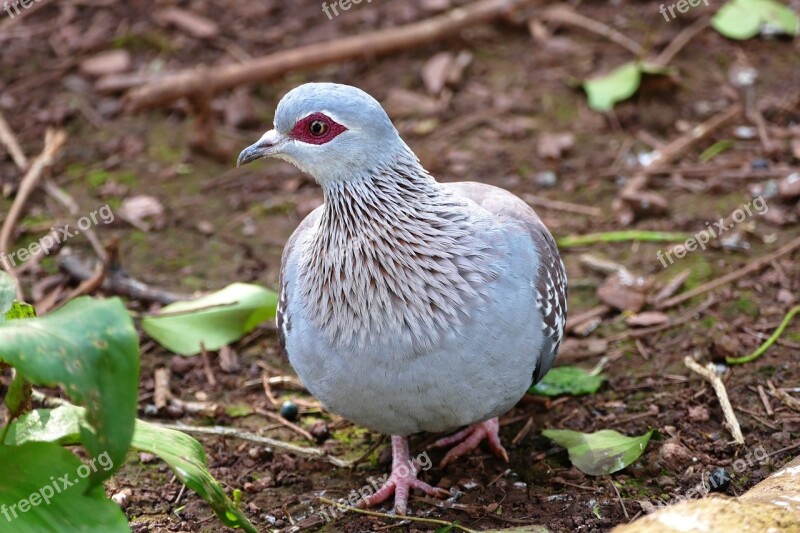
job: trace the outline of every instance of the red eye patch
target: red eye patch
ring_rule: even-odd
[[[311,144],[320,145],[329,142],[340,134],[347,130],[347,128],[336,122],[329,117],[322,113],[317,112],[305,117],[297,122],[289,135],[292,139]]]

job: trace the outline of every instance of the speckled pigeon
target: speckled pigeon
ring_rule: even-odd
[[[284,159],[314,177],[323,190],[325,203],[305,218],[290,238],[283,253],[277,324],[281,343],[304,385],[331,411],[372,430],[392,435],[393,471],[383,487],[360,504],[373,507],[395,495],[395,511],[405,515],[409,490],[415,487],[430,495],[442,496],[443,491],[417,479],[417,466],[410,460],[407,436],[419,432],[444,432],[467,426],[458,433],[435,443],[440,446],[455,445],[443,458],[444,465],[487,440],[493,452],[507,461],[509,457],[500,442],[498,416],[506,412],[551,368],[562,338],[566,317],[566,273],[553,238],[535,212],[519,198],[500,188],[474,182],[438,183],[421,165],[376,100],[356,87],[329,83],[307,83],[292,90],[278,103],[273,128],[239,155],[239,165],[267,156]]]

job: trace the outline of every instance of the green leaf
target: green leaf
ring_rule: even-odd
[[[632,96],[638,88],[641,82],[642,68],[638,62],[629,62],[615,69],[606,75],[587,80],[583,83],[583,87],[587,94],[589,106],[596,111],[607,111],[612,110],[615,104]]]
[[[201,444],[193,438],[181,432],[160,427],[137,419],[131,447],[135,449],[157,455],[168,464],[180,480],[211,505],[215,512],[224,523],[232,527],[240,527],[249,532],[257,531],[232,501],[227,498],[221,485],[213,477],[208,470],[206,456]],[[5,443],[14,446],[34,441],[58,443],[64,445],[81,443],[80,431],[85,413],[84,408],[69,404],[65,404],[53,409],[39,409],[25,415],[11,423]]]
[[[53,409],[36,409],[22,416],[11,423],[5,439],[2,444],[13,446],[17,446],[30,442],[45,442],[63,445],[81,444],[81,427],[85,412],[84,408],[69,404],[65,404]]]
[[[712,27],[726,37],[738,40],[748,39],[772,29],[788,35],[797,35],[798,21],[796,14],[788,7],[772,0],[732,0],[720,8],[711,21]]]
[[[60,309],[43,317],[10,321],[0,325],[0,359],[12,365],[29,381],[37,385],[52,387],[63,385],[69,397],[87,406],[86,425],[81,425],[82,443],[94,458],[107,452],[115,468],[92,473],[89,482],[93,487],[111,475],[123,462],[131,442],[136,414],[139,374],[138,337],[129,314],[120,299],[97,300],[84,297],[71,301]]]
[[[544,376],[542,380],[530,388],[529,392],[545,396],[555,396],[566,394],[576,396],[596,393],[606,378],[601,375],[593,375],[580,368],[574,367],[566,366],[553,368]]]
[[[136,449],[157,455],[169,465],[181,482],[193,490],[209,503],[222,522],[228,526],[241,528],[250,533],[257,533],[257,530],[226,495],[221,485],[209,472],[205,453],[202,446],[198,441],[182,432],[160,427],[137,419],[132,446]]]
[[[597,476],[609,474],[620,470],[631,464],[642,455],[653,433],[653,429],[640,437],[628,437],[613,430],[603,430],[589,434],[568,430],[552,430],[542,430],[542,434],[568,450],[569,456],[573,465],[586,474]]]
[[[30,410],[30,402],[32,390],[31,385],[20,372],[17,371],[8,389],[5,399],[5,403],[8,409],[10,419],[15,419],[26,411]]]
[[[201,343],[208,350],[216,350],[237,340],[263,322],[276,316],[277,294],[258,285],[235,283],[215,293],[207,295],[189,302],[179,302],[166,306],[156,315],[143,318],[142,325],[147,334],[171,351],[184,355],[195,355],[201,351]]]
[[[75,455],[55,444],[45,443],[29,443],[21,446],[0,446],[0,531],[11,531],[18,533],[102,532],[107,533],[130,532],[127,519],[117,504],[106,498],[104,488],[100,486],[91,486],[86,476],[91,469],[89,464],[82,463]],[[97,465],[99,471],[104,467]]]
[[[17,295],[17,282],[15,278],[0,269],[0,323],[3,323],[6,319],[5,314],[10,308]]]

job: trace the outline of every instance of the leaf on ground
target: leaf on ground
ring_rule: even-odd
[[[8,530],[0,526],[1,531],[13,531],[17,533],[58,533],[66,531],[101,531],[105,533],[130,532],[127,519],[117,504],[106,498],[103,486],[90,486],[86,475],[91,469],[70,452],[56,444],[31,442],[20,446],[0,446],[0,507],[3,511],[0,523],[12,522]]]
[[[201,444],[190,436],[178,431],[159,427],[137,419],[131,445],[134,449],[156,455],[166,462],[180,480],[211,505],[215,512],[224,523],[232,527],[239,527],[249,532],[256,531],[244,515],[225,494],[221,485],[209,472],[205,453]],[[4,443],[15,447],[30,442],[46,442],[63,444],[79,444],[81,440],[80,428],[84,423],[85,409],[71,404],[65,404],[53,409],[37,409],[12,422]]]
[[[551,369],[543,378],[542,380],[530,388],[528,392],[545,396],[555,396],[566,394],[576,396],[596,393],[606,378],[601,375],[595,375],[576,367],[565,366]]]
[[[107,453],[114,466],[111,470],[93,472],[88,482],[93,486],[112,475],[123,463],[129,448],[137,409],[139,372],[138,337],[129,314],[120,299],[99,300],[83,297],[70,302],[60,309],[43,317],[9,321],[0,325],[0,360],[11,364],[32,384],[50,387],[63,386],[69,397],[87,407],[86,424],[81,427],[82,443],[94,458]]]
[[[612,430],[603,430],[588,434],[569,430],[557,430],[551,429],[542,431],[542,435],[554,441],[561,446],[567,449],[572,464],[586,474],[596,476],[609,474],[620,470],[631,464],[642,455],[653,433],[653,429],[641,436],[629,437]]]
[[[132,448],[158,456],[169,465],[181,482],[193,490],[209,504],[222,522],[230,527],[241,528],[249,533],[258,533],[256,529],[230,499],[226,495],[220,483],[210,474],[204,450],[201,444],[190,436],[182,432],[164,428],[137,419]]]
[[[166,306],[156,315],[143,318],[142,325],[147,334],[169,350],[182,355],[195,355],[201,351],[201,344],[208,350],[216,350],[237,340],[261,323],[274,317],[277,304],[277,295],[268,289],[252,284],[235,283],[219,291],[188,302],[179,302]]]
[[[642,71],[640,64],[636,62],[629,62],[617,68],[605,75],[593,78],[584,82],[583,87],[587,94],[589,106],[596,111],[609,111],[619,102],[631,97],[640,86]]]
[[[28,442],[45,442],[63,445],[73,445],[82,443],[80,429],[85,413],[84,408],[69,404],[66,404],[53,409],[44,408],[31,411],[9,424],[9,428],[3,444],[11,446],[19,446]]]
[[[798,34],[798,17],[789,7],[773,0],[731,0],[720,8],[711,21],[712,27],[726,37],[738,40],[744,40],[754,37],[760,33],[781,33],[794,36]]]

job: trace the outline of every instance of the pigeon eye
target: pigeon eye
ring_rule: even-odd
[[[327,122],[318,119],[310,122],[308,128],[310,134],[315,137],[320,137],[324,135],[328,132],[330,128]]]

